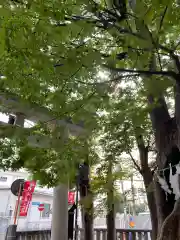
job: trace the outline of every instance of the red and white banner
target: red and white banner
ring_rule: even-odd
[[[74,204],[75,200],[75,192],[68,192],[68,204]]]
[[[32,195],[34,191],[36,185],[36,181],[26,181],[24,184],[24,188],[23,190],[21,202],[20,207],[19,216],[27,216],[28,211],[30,203],[32,199]]]

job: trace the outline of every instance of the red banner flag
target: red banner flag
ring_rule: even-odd
[[[27,216],[28,211],[30,203],[32,199],[32,195],[34,191],[36,185],[36,181],[26,181],[24,184],[24,190],[23,188],[22,198],[20,206],[20,209],[19,216]]]
[[[68,203],[70,204],[74,204],[75,200],[75,192],[68,192]]]

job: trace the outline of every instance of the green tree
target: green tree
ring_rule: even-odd
[[[115,217],[120,207],[123,207],[122,195],[120,194],[118,190],[118,186],[116,186],[116,183],[123,178],[126,177],[126,173],[121,169],[117,169],[117,165],[119,165],[119,164],[116,160],[114,155],[107,154],[107,149],[104,157],[101,161],[96,168],[95,175],[93,178],[92,183],[92,187],[94,195],[98,198],[98,202],[99,202],[96,207],[96,211],[95,214],[99,215],[104,214],[102,215],[106,215],[107,227],[107,238],[108,240],[113,239],[115,239]]]
[[[178,55],[179,47],[179,4],[176,0],[166,1],[159,1],[149,0],[144,2],[140,0],[119,3],[112,1],[76,1],[25,1],[21,1],[1,1],[1,39],[0,43],[1,63],[1,91],[6,97],[7,91],[15,93],[23,99],[48,108],[55,117],[63,117],[70,115],[75,120],[82,119],[85,123],[85,128],[89,129],[89,125],[93,128],[96,123],[89,120],[96,111],[109,108],[109,104],[107,100],[115,90],[122,82],[122,78],[127,83],[124,87],[127,92],[133,93],[127,84],[136,85],[135,94],[140,97],[140,105],[132,112],[140,113],[144,111],[150,113],[150,122],[155,135],[155,143],[158,154],[156,162],[160,171],[167,165],[167,157],[172,151],[172,147],[179,146],[179,120],[180,116],[179,99],[179,86],[180,64]],[[159,221],[159,229],[167,216],[172,212],[175,200],[166,201],[165,194],[156,183],[158,217]],[[109,70],[115,74],[112,79],[103,81],[96,77],[100,67]],[[175,101],[174,115],[169,113],[168,97]],[[29,134],[27,130],[22,131],[18,129],[15,135],[22,136]],[[140,116],[134,127],[141,127],[143,123]],[[3,136],[13,135],[8,126]],[[166,236],[162,234],[162,238],[174,239],[180,236]],[[3,106],[1,111],[11,112],[12,110]],[[170,162],[174,165],[175,160],[172,156]],[[170,234],[179,234],[177,229]],[[171,223],[168,228],[174,227]]]
[[[102,156],[102,162],[98,168],[96,170],[97,173],[101,180],[100,179],[101,187],[101,191],[106,194],[106,200],[105,204],[106,208],[107,232],[107,238],[108,240],[113,239],[115,239],[115,224],[116,204],[118,199],[120,199],[120,195],[118,192],[118,188],[116,185],[117,182],[123,178],[128,174],[128,171],[125,171],[121,166],[122,163],[120,157],[119,152],[114,149],[113,133],[109,132],[108,134],[103,132],[104,131],[100,131],[101,136],[99,138],[99,142],[101,149],[103,158]]]
[[[125,88],[125,89],[116,90],[116,92],[113,96],[109,109],[110,109],[107,113],[104,120],[104,130],[106,135],[109,136],[111,135],[111,144],[113,147],[113,151],[119,157],[126,153],[126,162],[124,159],[124,164],[127,164],[127,158],[129,161],[129,167],[131,164],[131,170],[134,166],[135,169],[143,178],[147,196],[148,204],[150,211],[151,218],[154,237],[156,239],[157,231],[157,214],[155,197],[153,177],[154,171],[156,169],[155,156],[154,138],[153,136],[150,122],[148,118],[148,110],[146,107],[142,107],[141,102],[141,96],[138,95],[136,91],[138,90],[137,86],[129,86],[129,89]],[[139,152],[139,158],[136,156]]]
[[[135,207],[136,214],[138,214],[146,211],[147,209],[147,204],[145,203],[140,203],[142,204],[137,204]]]

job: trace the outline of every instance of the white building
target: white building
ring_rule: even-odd
[[[27,217],[18,217],[17,222],[18,220],[18,228],[21,229],[27,229],[25,228],[36,229],[34,228],[42,229],[42,228],[46,229],[51,227],[51,223],[52,211],[53,194],[52,189],[40,188],[37,185],[33,194],[32,201],[30,205]],[[1,220],[6,222],[7,217],[8,218],[8,222],[10,221],[12,222],[14,218],[15,206],[16,208],[17,197],[12,194],[11,191],[11,184],[17,179],[27,179],[27,172],[6,172],[0,171],[0,214]],[[38,209],[39,203],[44,204],[44,209],[41,213]]]
[[[133,196],[132,196],[134,193],[134,199],[136,204],[139,204],[147,202],[147,198],[146,194],[143,180],[141,176],[139,175],[133,177],[133,181],[129,179],[121,181],[117,181],[118,189],[120,193],[126,193],[127,201],[128,199],[132,201]]]

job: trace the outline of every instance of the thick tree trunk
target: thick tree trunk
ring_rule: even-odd
[[[166,127],[165,132],[166,140],[164,141],[164,145],[168,150],[168,156],[170,153],[170,148],[171,150],[171,155],[165,159],[166,163],[170,162],[172,166],[178,164],[179,164],[180,160],[179,154],[177,154],[177,150],[175,155],[173,155],[173,152],[172,147],[176,147],[179,151],[180,149],[180,80],[180,61],[178,56],[177,56],[172,52],[170,55],[174,61],[176,67],[177,73],[176,79],[176,84],[174,88],[175,98],[175,111],[174,118],[169,121],[168,122],[168,127]],[[165,214],[167,217],[164,221],[160,230],[160,234],[158,240],[179,240],[180,238],[180,197],[176,202],[174,206],[173,211],[167,216],[167,213]],[[169,208],[169,212],[171,207],[172,210],[173,205],[173,201],[170,202],[172,203],[167,205],[171,205]],[[160,153],[160,158],[162,155],[163,149],[158,149]],[[163,142],[163,135],[164,134],[160,133],[161,137],[161,141]],[[179,189],[180,187],[180,178],[179,180]],[[156,140],[158,144],[158,139],[156,139]]]
[[[160,231],[159,235],[158,240],[179,240],[180,234],[179,225],[180,227],[180,197],[176,202],[173,210],[171,214],[167,217],[163,223],[161,228]]]
[[[158,225],[157,223],[158,230],[160,229],[165,219],[171,212],[171,206],[168,206],[167,202],[166,201],[166,196],[163,190],[160,186],[160,185],[156,179],[154,179],[155,193],[155,200],[157,211]]]
[[[158,169],[162,174],[162,176],[170,186],[169,180],[170,174],[169,170],[163,170],[168,167],[171,162],[171,166],[176,165],[180,161],[179,157],[173,156],[173,148],[175,147],[180,149],[180,80],[180,64],[179,57],[175,55],[173,51],[169,51],[170,56],[173,61],[176,68],[176,76],[174,79],[176,84],[175,91],[175,114],[174,118],[171,118],[168,109],[167,105],[162,92],[155,96],[154,96],[151,91],[147,97],[149,105],[152,107],[150,114],[153,130],[154,130],[156,147],[158,154],[156,162],[157,162]],[[158,231],[160,234],[158,240],[175,240],[180,239],[180,235],[178,230],[180,218],[180,214],[177,215],[178,211],[180,211],[180,199],[175,205],[175,202],[173,194],[168,194],[166,199],[165,193],[162,189],[159,184],[155,178],[155,194],[157,209],[158,227]],[[156,70],[156,56],[152,53],[152,60],[149,67],[150,70]]]
[[[164,171],[163,169],[169,167],[169,162],[173,165],[177,164],[177,161],[179,162],[180,159],[177,160],[172,153],[174,147],[180,147],[179,142],[179,135],[180,137],[178,126],[179,120],[178,120],[180,116],[178,112],[179,110],[177,104],[180,104],[176,102],[176,110],[175,118],[171,118],[168,111],[164,98],[159,98],[159,105],[153,109],[151,113],[150,112],[151,119],[155,134],[156,148],[158,152],[157,161],[158,169],[167,182],[169,181],[169,175],[168,170]],[[177,216],[176,211],[174,207],[175,202],[173,194],[168,194],[166,199],[165,192],[161,188],[158,182],[156,182],[156,201],[158,213],[158,231],[160,235],[158,240],[166,240],[164,239],[173,240],[180,239],[180,235],[178,235],[178,229],[179,223],[174,223],[179,221],[179,216]],[[176,91],[176,99],[179,99],[179,96]],[[149,102],[152,103],[155,101]]]

